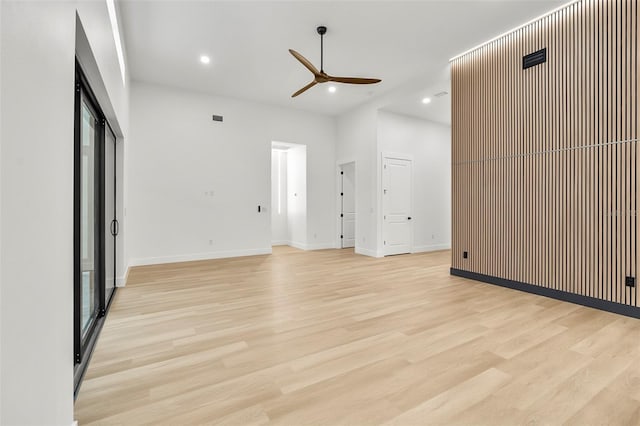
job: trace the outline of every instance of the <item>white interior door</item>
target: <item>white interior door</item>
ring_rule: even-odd
[[[411,223],[412,165],[411,160],[390,158],[383,158],[383,239],[384,255],[391,255],[411,253]]]
[[[342,227],[342,248],[355,247],[355,225],[356,221],[355,200],[355,163],[349,163],[342,166],[341,174],[342,180],[342,209],[341,213]]]

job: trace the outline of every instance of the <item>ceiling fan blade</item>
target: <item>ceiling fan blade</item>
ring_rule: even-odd
[[[320,73],[314,65],[303,56],[299,53],[294,50],[290,49],[289,48],[289,52],[299,61],[310,71],[315,75],[319,75]]]
[[[291,96],[292,98],[297,96],[301,94],[312,87],[316,85],[317,83],[316,81],[312,81],[312,82],[302,88],[296,92]]]
[[[345,77],[341,77],[329,76],[328,79],[330,81],[342,83],[355,84],[373,84],[381,82],[383,80],[371,78],[365,78]]]

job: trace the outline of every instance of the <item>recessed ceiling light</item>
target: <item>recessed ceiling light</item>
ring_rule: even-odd
[[[336,88],[335,86],[329,86],[328,91],[331,93],[335,93],[337,89]]]
[[[211,61],[209,56],[205,55],[201,55],[200,58],[200,62],[204,64],[209,64],[210,62]]]
[[[427,97],[426,97],[422,99],[422,103],[425,104],[429,104],[431,101],[431,99]]]

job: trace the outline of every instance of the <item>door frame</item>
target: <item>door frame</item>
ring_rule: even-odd
[[[336,162],[336,170],[335,174],[336,178],[336,197],[335,201],[336,211],[335,218],[336,216],[336,239],[335,248],[342,249],[342,221],[341,217],[342,209],[342,198],[341,194],[342,190],[342,180],[341,178],[342,166],[353,163],[354,165],[354,188],[358,187],[357,176],[357,163],[355,159],[344,159]],[[356,214],[356,228],[354,232],[355,243],[354,244],[354,251],[358,244],[357,217],[357,212]],[[357,189],[355,190],[356,212],[357,210]]]
[[[383,257],[388,255],[386,253],[386,248],[384,244],[385,239],[384,212],[385,203],[384,198],[384,176],[384,163],[385,159],[392,159],[409,161],[411,163],[410,180],[410,211],[413,218],[414,206],[414,155],[394,152],[387,152],[383,151],[380,156],[379,169],[380,174],[378,183],[379,183],[378,193],[379,195],[379,221],[378,219],[379,233],[380,237],[378,242],[379,252]],[[414,253],[414,219],[409,222],[410,229],[409,248],[409,254]]]
[[[73,206],[74,210],[73,219],[73,239],[74,249],[73,272],[74,304],[73,323],[74,335],[73,339],[74,347],[74,398],[76,397],[106,315],[116,293],[116,285],[108,301],[105,300],[106,288],[105,279],[106,271],[105,258],[105,239],[112,236],[105,233],[106,214],[105,209],[105,179],[106,157],[105,152],[106,132],[110,131],[115,139],[115,146],[118,146],[118,137],[106,119],[105,115],[77,58],[75,64],[74,104],[74,133]],[[81,288],[82,284],[81,245],[81,220],[80,216],[81,202],[81,106],[83,95],[90,108],[97,118],[98,132],[96,143],[96,168],[97,172],[94,201],[97,212],[97,222],[95,226],[95,233],[94,248],[97,252],[96,262],[97,266],[95,271],[98,296],[97,314],[83,340],[81,319],[82,311],[82,303]],[[117,239],[114,243],[114,266],[117,272]],[[117,162],[117,147],[114,153],[114,176],[117,184],[117,170],[115,166]],[[117,197],[115,197],[116,208],[115,213],[117,217]],[[113,187],[116,192],[118,187]]]

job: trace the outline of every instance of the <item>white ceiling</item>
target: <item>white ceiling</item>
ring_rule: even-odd
[[[364,102],[378,98],[385,100],[384,109],[443,122],[449,122],[449,96],[437,99],[425,106],[419,100],[443,90],[449,91],[448,59],[457,54],[560,5],[567,0],[454,1],[196,1],[124,0],[120,3],[129,68],[133,79],[333,115],[340,114]],[[296,50],[320,67],[320,39],[316,32],[317,25],[326,25],[324,65],[327,72],[334,75],[382,78],[382,83],[370,86],[338,85],[336,94],[327,93],[328,84],[319,85],[293,100],[290,95],[311,80],[311,74],[288,53],[289,47]],[[202,53],[211,56],[211,64],[205,66],[198,61]]]

